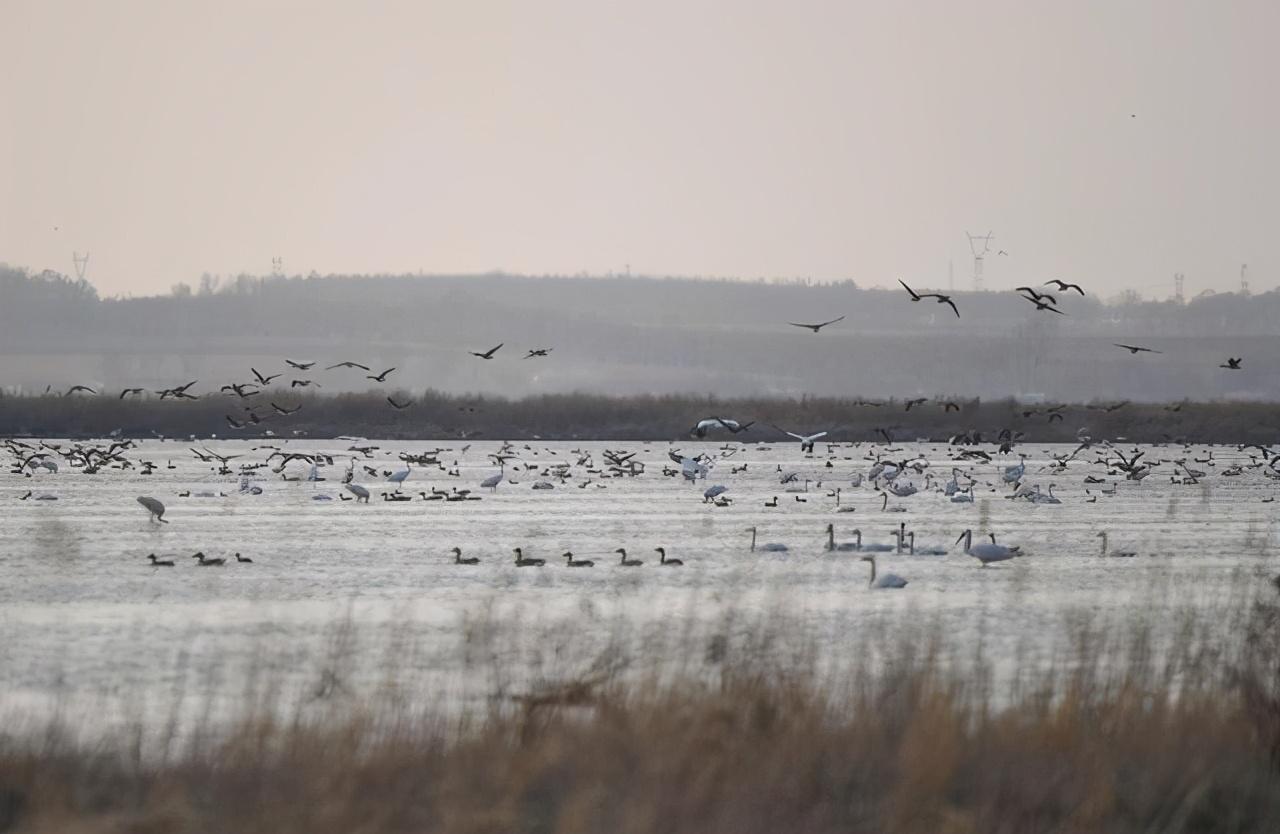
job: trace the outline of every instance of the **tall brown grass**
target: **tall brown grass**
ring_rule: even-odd
[[[1180,631],[1182,644],[1158,658],[1144,630],[1118,636],[1087,620],[1071,626],[1074,654],[997,692],[985,661],[958,663],[937,637],[921,642],[916,632],[885,648],[875,662],[854,661],[838,673],[769,657],[760,634],[717,637],[675,678],[598,670],[539,685],[526,693],[462,712],[431,707],[433,693],[415,693],[411,700],[347,702],[322,711],[284,715],[257,705],[231,723],[206,726],[157,754],[143,725],[90,738],[56,722],[26,732],[12,725],[0,737],[0,831],[75,832],[313,832],[637,832],[1169,832],[1280,831],[1280,597],[1272,593],[1250,604],[1236,642],[1210,646],[1194,638],[1195,622]]]

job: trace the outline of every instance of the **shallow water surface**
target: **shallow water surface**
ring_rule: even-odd
[[[157,704],[181,689],[236,691],[253,670],[311,685],[340,657],[352,679],[383,681],[401,673],[479,694],[495,686],[495,668],[517,679],[593,661],[612,644],[626,639],[657,654],[689,648],[680,635],[724,630],[759,618],[785,620],[809,650],[835,658],[872,635],[927,621],[959,646],[983,640],[984,650],[1020,662],[1048,659],[1066,616],[1173,623],[1177,611],[1230,609],[1274,558],[1275,481],[1243,451],[1145,447],[1154,474],[1136,483],[1093,461],[1106,450],[1085,450],[1062,471],[1048,471],[1046,464],[1072,447],[1029,447],[1025,484],[1054,485],[1060,505],[1011,500],[1000,473],[1017,458],[958,465],[945,445],[901,444],[892,452],[840,443],[806,457],[795,444],[678,444],[684,454],[706,453],[716,461],[705,482],[670,476],[669,444],[515,443],[504,482],[493,492],[478,485],[499,470],[489,457],[500,444],[446,442],[437,466],[414,466],[402,489],[414,501],[383,501],[395,488],[382,473],[403,469],[399,456],[441,449],[436,443],[360,442],[378,448],[365,458],[343,441],[280,441],[282,449],[334,455],[313,482],[304,463],[251,471],[260,494],[239,491],[240,466],[264,462],[271,450],[246,441],[183,442],[152,440],[126,452],[128,460],[155,462],[153,475],[110,467],[89,475],[62,463],[59,473],[0,474],[0,673],[7,703],[29,705],[76,699]],[[943,547],[949,555],[879,552],[877,567],[908,579],[904,591],[868,591],[870,567],[856,552],[828,553],[824,547],[829,522],[843,543],[862,530],[864,545],[892,543],[901,523],[916,534],[916,547]],[[897,477],[921,491],[887,503],[869,482],[851,485],[878,457],[924,464]],[[1022,548],[1025,557],[983,568],[954,542],[966,527]],[[956,464],[977,479],[973,504],[955,504],[940,491]],[[610,473],[604,449],[634,451],[645,472],[635,477]],[[372,491],[370,504],[342,500],[342,479],[354,457],[356,481]],[[200,568],[190,556],[198,550],[213,556],[246,555],[253,563]],[[151,523],[135,496],[155,496],[167,506],[166,524]],[[230,475],[191,454],[191,447],[233,456]],[[432,490],[472,490],[477,501],[423,501]],[[749,526],[758,527],[760,543],[785,543],[788,553],[750,552]],[[1192,486],[1174,482],[1179,459],[1207,474]],[[727,485],[728,507],[704,502],[701,492],[713,483]],[[1111,549],[1138,551],[1135,558],[1099,558],[1104,529]],[[517,568],[511,551],[518,546],[546,567]],[[779,483],[782,471],[810,480],[807,493]],[[559,557],[568,550],[596,566],[570,570]],[[451,564],[454,546],[482,561],[474,567]],[[647,563],[638,569],[618,566],[618,547]],[[175,568],[151,568],[148,552],[177,561]],[[659,567],[656,546],[685,565]],[[564,480],[546,472],[557,463],[573,464]]]

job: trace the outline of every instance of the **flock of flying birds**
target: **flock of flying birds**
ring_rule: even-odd
[[[1019,296],[1033,305],[1035,310],[1066,316],[1056,295],[1027,286],[1021,286],[1014,289]],[[918,302],[928,299],[949,306],[958,319],[961,315],[953,296],[935,292],[918,292],[899,278],[899,283],[907,292],[912,302]],[[1042,286],[1054,286],[1059,294],[1064,294],[1074,291],[1082,297],[1086,294],[1080,285],[1053,278]],[[817,334],[824,328],[844,320],[844,315],[837,318],[817,323],[787,322],[793,326],[808,329]],[[1141,353],[1161,354],[1162,351],[1136,345],[1115,343],[1113,346],[1128,350],[1133,356]],[[1228,370],[1242,370],[1243,357],[1230,357],[1218,367]]]
[[[247,399],[259,395],[276,379],[283,377],[286,373],[264,374],[251,367],[252,380],[223,384],[218,391]],[[1036,310],[1065,316],[1057,296],[1028,286],[1014,288],[1018,295],[1033,305]],[[351,369],[366,371],[366,379],[379,384],[385,383],[397,367],[391,367],[375,374],[369,365],[347,360],[328,366],[323,370]],[[948,306],[959,319],[961,313],[952,296],[936,292],[918,292],[899,279],[913,303],[929,299]],[[268,412],[260,413],[258,407],[247,407],[243,417],[225,415],[226,421],[231,428],[239,430],[260,424]],[[191,400],[199,399],[199,395],[189,392],[197,380],[180,386],[153,391],[160,399]],[[787,322],[792,326],[807,329],[817,334],[827,327],[845,320],[845,315],[818,323]],[[1054,278],[1042,286],[1054,286],[1059,293],[1077,292],[1082,298],[1085,294],[1082,286]],[[322,387],[319,382],[294,373],[288,384],[289,390]],[[1160,354],[1164,352],[1148,347],[1124,343],[1113,343],[1131,354]],[[271,417],[286,417],[298,411],[302,406],[282,406],[270,401]],[[316,366],[317,362],[284,359],[289,370],[306,373]],[[501,343],[484,351],[468,351],[469,355],[488,361],[493,359],[506,343]],[[78,384],[70,387],[63,395],[83,394],[98,395],[99,391],[88,385]],[[549,357],[552,348],[529,348],[523,360]],[[1228,370],[1242,370],[1243,357],[1229,357],[1218,367]],[[399,401],[387,395],[387,403],[396,410],[412,408],[413,400]],[[139,386],[121,390],[119,399],[144,395],[147,391]],[[51,386],[45,389],[46,395],[52,392]]]

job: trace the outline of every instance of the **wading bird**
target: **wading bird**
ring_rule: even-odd
[[[150,512],[150,520],[162,523],[169,523],[163,517],[165,510],[165,506],[158,500],[154,498],[146,496],[140,496],[136,498],[136,501]]]

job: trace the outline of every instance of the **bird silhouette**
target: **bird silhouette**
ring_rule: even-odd
[[[788,322],[789,325],[808,329],[812,330],[815,334],[819,333],[822,328],[841,321],[845,319],[844,314],[838,318],[816,324]]]

